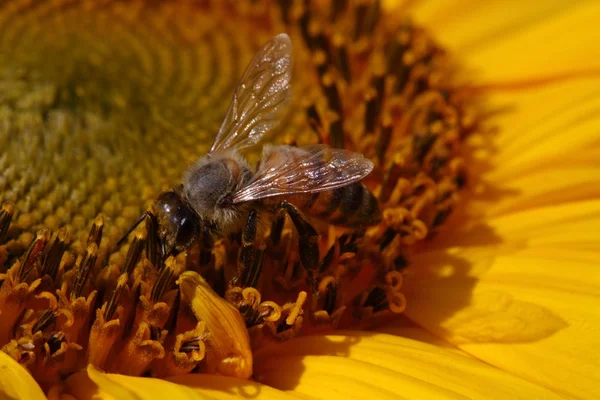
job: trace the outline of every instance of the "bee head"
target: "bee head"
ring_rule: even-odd
[[[191,247],[197,239],[200,231],[200,218],[184,200],[178,192],[174,191],[167,191],[159,195],[155,202],[155,209],[159,227],[159,234],[164,247],[165,256],[175,255]]]

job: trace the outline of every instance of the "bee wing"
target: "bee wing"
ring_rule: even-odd
[[[235,92],[224,120],[211,148],[209,153],[230,148],[245,148],[256,144],[265,133],[277,125],[279,121],[278,114],[290,96],[290,86],[292,63],[292,44],[288,34],[279,34],[263,46],[253,58],[244,73]]]
[[[360,180],[370,173],[373,168],[373,163],[361,154],[342,149],[331,148],[321,145],[298,147],[283,145],[279,146],[265,145],[260,166],[251,181],[233,195],[233,203],[241,203],[275,196],[292,194],[321,192],[338,188]]]

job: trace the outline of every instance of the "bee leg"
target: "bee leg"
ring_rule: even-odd
[[[257,284],[262,268],[262,251],[256,248],[255,244],[258,221],[258,213],[256,209],[252,209],[249,214],[246,223],[242,236],[242,242],[238,259],[238,272],[236,277],[232,283],[244,287],[252,287]]]
[[[315,229],[308,221],[304,215],[293,205],[283,200],[279,206],[282,209],[289,215],[299,235],[300,261],[307,272],[311,288],[315,293],[317,288],[316,281],[316,276],[319,266],[319,250],[318,243],[319,235]]]
[[[276,246],[280,243],[281,236],[285,222],[285,214],[282,212],[278,212],[275,216],[272,223],[270,236],[272,243]]]
[[[214,245],[214,241],[213,236],[209,229],[207,225],[203,225],[201,229],[202,231],[202,238],[200,248],[200,265],[204,266],[208,265],[211,260],[212,250]]]
[[[152,212],[146,211],[141,216],[127,231],[119,240],[116,245],[118,249],[124,242],[125,242],[127,238],[131,233],[141,222],[145,220],[147,216],[152,215],[154,214],[150,213]]]

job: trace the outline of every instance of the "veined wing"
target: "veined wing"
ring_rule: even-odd
[[[303,193],[314,193],[339,188],[360,180],[370,173],[373,168],[373,163],[361,154],[342,149],[331,148],[321,145],[298,147],[283,145],[279,146],[265,145],[260,165],[257,172],[249,183],[233,195],[233,203],[241,203],[276,196]]]
[[[231,148],[245,148],[256,144],[263,135],[279,123],[279,114],[290,96],[290,86],[292,63],[292,44],[288,34],[279,34],[263,46],[253,58],[244,73],[235,92],[225,118],[211,148],[210,153]]]

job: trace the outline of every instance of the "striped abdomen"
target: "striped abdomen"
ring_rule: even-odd
[[[334,225],[353,227],[368,226],[378,223],[381,219],[381,214],[377,200],[369,190],[362,184],[358,182],[330,191],[326,191],[303,195],[297,195],[290,198],[290,202],[298,207],[305,213],[309,215],[323,220]]]
[[[252,197],[253,191],[276,195],[266,202],[274,204],[285,199],[300,209],[303,213],[323,220],[335,225],[354,227],[373,225],[381,221],[381,214],[377,200],[364,185],[356,181],[369,173],[374,165],[362,155],[347,150],[330,148],[322,145],[312,145],[301,147],[282,145],[274,146],[266,145],[254,182],[237,194],[241,199]],[[330,189],[346,182],[354,182],[335,189]]]

